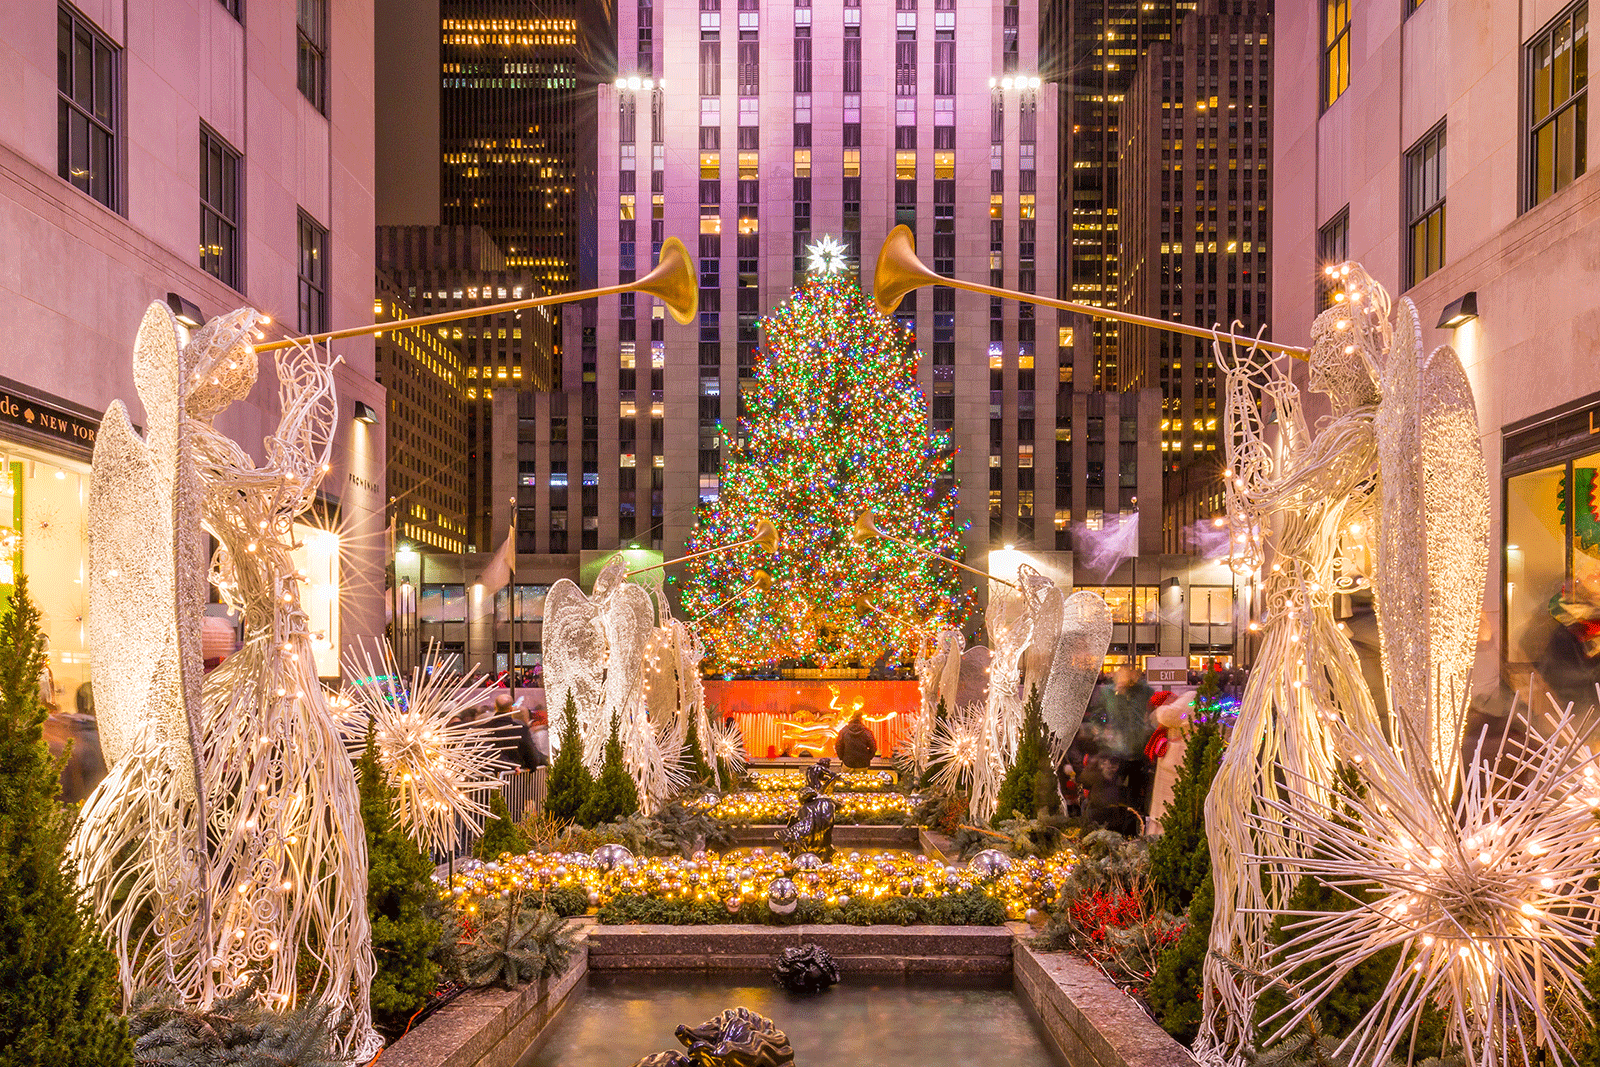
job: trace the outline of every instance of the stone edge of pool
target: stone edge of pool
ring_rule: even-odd
[[[382,1067],[513,1067],[589,970],[670,970],[701,973],[766,970],[778,950],[809,940],[829,950],[845,974],[1010,974],[1073,1067],[1173,1067],[1195,1063],[1191,1054],[1156,1025],[1140,1007],[1084,961],[1066,953],[1038,953],[1019,940],[1027,931],[1020,923],[999,927],[679,926],[602,926],[590,923],[584,934],[584,948],[564,975],[511,990],[483,990],[464,993],[381,1054]]]

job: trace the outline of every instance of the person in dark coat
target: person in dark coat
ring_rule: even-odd
[[[78,692],[78,713],[52,712],[44,723],[43,734],[53,757],[59,758],[70,749],[70,756],[62,767],[60,799],[66,804],[82,803],[107,774],[99,736],[97,721],[93,713],[93,705],[88,683],[83,683]]]
[[[509,692],[496,695],[493,716],[483,721],[494,739],[502,760],[514,770],[533,770],[546,764],[547,760],[534,743],[530,729],[520,716],[520,709],[514,709]]]

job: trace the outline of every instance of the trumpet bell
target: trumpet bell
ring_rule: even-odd
[[[753,539],[770,555],[776,553],[778,547],[779,533],[775,523],[770,519],[764,517],[759,520]]]
[[[753,589],[765,590],[769,588],[772,582],[772,576],[765,570],[757,569],[754,573],[750,584]]]
[[[908,226],[901,224],[892,229],[882,245],[875,270],[874,283],[874,303],[878,311],[886,316],[892,314],[906,294],[923,286],[939,283],[942,279],[927,268],[916,256],[914,236]]]
[[[647,293],[661,299],[676,322],[685,326],[694,321],[698,305],[698,287],[693,263],[682,241],[676,237],[669,237],[664,241],[656,267],[636,283],[635,290]]]
[[[851,541],[860,544],[877,538],[882,535],[875,525],[874,518],[871,512],[867,510],[860,513],[855,521],[851,534]]]

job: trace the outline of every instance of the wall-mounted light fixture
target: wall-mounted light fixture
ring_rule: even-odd
[[[205,319],[203,314],[197,305],[175,293],[170,292],[166,294],[166,303],[178,322],[190,328],[196,328],[204,324]]]
[[[1478,317],[1476,291],[1470,291],[1449,304],[1443,310],[1435,328],[1445,329],[1454,329]]]
[[[354,405],[353,417],[356,421],[375,425],[378,421],[376,413],[373,408],[363,402],[356,401]]]
[[[1181,583],[1179,578],[1175,576],[1168,579],[1166,584],[1171,591],[1179,591],[1181,588]]]

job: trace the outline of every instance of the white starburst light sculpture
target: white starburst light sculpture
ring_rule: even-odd
[[[808,260],[808,271],[821,274],[842,273],[847,269],[847,250],[844,245],[831,236],[825,236],[816,242],[807,246]]]
[[[1377,733],[1353,728],[1338,730],[1339,751],[1357,770],[1365,795],[1320,799],[1290,785],[1291,802],[1265,798],[1254,822],[1282,822],[1311,845],[1302,856],[1281,862],[1287,879],[1306,874],[1350,897],[1356,906],[1344,912],[1288,912],[1290,938],[1267,957],[1267,973],[1286,978],[1301,972],[1298,998],[1266,1023],[1281,1030],[1294,1026],[1358,964],[1393,946],[1401,952],[1382,996],[1339,1047],[1352,1064],[1386,1065],[1395,1054],[1406,1058],[1420,1010],[1431,1001],[1445,1014],[1448,1043],[1458,1044],[1476,1067],[1532,1064],[1538,1047],[1554,1065],[1574,1062],[1553,1014],[1565,1009],[1585,1018],[1583,974],[1589,951],[1600,932],[1600,910],[1592,886],[1600,876],[1596,810],[1600,805],[1600,754],[1589,750],[1568,705],[1543,733],[1520,712],[1511,718],[1526,739],[1478,739],[1472,761],[1453,783],[1440,782],[1428,761],[1409,767]],[[1255,863],[1279,860],[1258,854]]]
[[[338,699],[343,715],[344,736],[353,760],[360,760],[370,723],[378,758],[394,794],[394,813],[404,832],[426,852],[455,849],[464,829],[479,833],[492,795],[502,787],[501,772],[507,768],[492,737],[481,724],[455,721],[460,712],[479,706],[493,694],[476,676],[448,672],[434,645],[407,677],[401,673],[386,643],[375,659],[366,648],[346,655],[345,672],[356,679]]]

